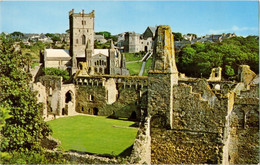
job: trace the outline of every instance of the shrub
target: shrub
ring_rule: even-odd
[[[63,70],[55,68],[44,68],[43,71],[45,75],[61,76],[63,77],[63,80],[68,80],[70,79],[69,72],[67,70]]]

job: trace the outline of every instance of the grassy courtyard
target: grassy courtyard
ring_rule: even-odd
[[[100,154],[118,155],[121,153],[133,144],[137,133],[137,128],[129,127],[131,125],[135,122],[128,121],[109,119],[104,117],[98,116],[86,116],[78,115],[80,116],[75,116],[56,119],[48,122],[53,131],[53,137],[59,139],[63,148],[67,151],[72,150],[87,152],[91,153]]]

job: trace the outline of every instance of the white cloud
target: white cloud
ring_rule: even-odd
[[[214,29],[210,29],[209,32],[209,33],[214,34],[226,33],[231,32],[236,32],[251,31],[258,31],[258,28],[254,27],[239,27],[235,25],[233,26],[231,27],[233,28],[227,29],[217,29],[219,30]]]

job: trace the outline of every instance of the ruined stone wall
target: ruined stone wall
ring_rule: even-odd
[[[62,77],[56,76],[44,76],[40,77],[40,82],[37,82],[34,86],[35,90],[39,91],[38,97],[42,97],[38,100],[41,102],[45,105],[44,117],[46,117],[46,118],[64,115],[71,115],[75,114],[75,85],[73,84],[63,84],[62,79]]]
[[[61,104],[61,113],[58,115],[74,115],[76,111],[75,110],[75,101],[76,103],[75,96],[76,93],[75,86],[74,84],[63,84],[61,88],[60,98]]]
[[[234,164],[255,164],[259,163],[259,85],[255,86],[251,86],[249,90],[239,92],[242,93],[235,98],[234,108],[231,114],[230,119],[230,138],[228,148],[229,150],[228,155],[229,163]]]
[[[219,161],[218,153],[221,146],[221,142],[217,133],[199,132],[179,130],[168,130],[164,128],[157,128],[151,127],[151,150],[152,164],[190,164],[194,163],[197,164],[202,163],[217,164]]]
[[[165,126],[167,116],[159,114],[151,117],[151,153],[152,163],[184,163],[188,164],[193,163],[222,163],[223,159],[223,147],[226,140],[225,138],[227,118],[228,115],[232,109],[232,95],[228,96],[216,97],[207,84],[202,81],[197,83],[198,87],[194,90],[201,93],[194,93],[193,88],[190,86],[185,84],[181,84],[177,86],[173,86],[173,94],[172,129],[168,129]],[[214,101],[211,99],[214,98]]]
[[[95,115],[109,116],[116,117],[130,118],[131,116],[135,118],[140,119],[140,107],[142,94],[146,89],[137,88],[133,85],[134,86],[126,86],[122,83],[117,83],[111,78],[106,80],[105,80],[103,85],[101,84],[90,84],[76,85],[76,111],[80,113]]]
[[[43,113],[42,111],[43,118],[46,118],[47,116],[47,98],[46,91],[46,87],[44,86],[39,82],[35,83],[33,83],[33,91],[37,91],[37,103],[42,103],[43,105]]]

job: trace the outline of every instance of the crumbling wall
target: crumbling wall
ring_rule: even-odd
[[[61,95],[62,77],[54,76],[44,76],[40,77],[40,82],[46,87],[47,105],[47,109],[48,113],[47,117],[50,115],[59,115],[61,112],[61,105],[60,107],[61,101],[60,103],[61,99],[60,97]]]
[[[74,115],[76,111],[75,110],[75,102],[76,104],[75,95],[76,91],[75,89],[75,85],[73,84],[63,84],[61,87],[60,99],[61,103],[61,111],[59,115]]]
[[[181,130],[168,130],[165,128],[157,128],[151,127],[151,150],[152,164],[190,164],[194,163],[197,164],[202,163],[217,164],[220,160],[219,154],[222,144],[219,136],[217,133],[207,132],[200,132],[185,130],[187,131]]]
[[[109,79],[105,80],[104,85],[98,84],[100,85],[77,85],[76,96],[76,112],[94,115],[96,110],[98,112],[96,115],[109,116],[116,118],[120,117],[123,118],[128,118],[132,117],[134,119],[140,119],[141,114],[140,110],[140,106],[142,94],[146,90],[145,88],[141,89],[134,86],[126,86],[122,83],[118,83],[114,84],[114,80]]]
[[[33,90],[36,91],[37,91],[37,103],[42,103],[43,105],[43,109],[42,113],[44,119],[45,118],[47,117],[47,98],[46,91],[46,87],[41,84],[43,83],[38,82],[37,83],[33,83]]]
[[[173,96],[172,129],[168,129],[165,126],[166,117],[160,114],[156,115],[151,118],[151,151],[152,163],[184,163],[188,164],[193,163],[221,163],[222,161],[223,148],[224,144],[223,138],[225,129],[226,117],[228,113],[228,99],[225,97],[215,99],[213,106],[209,104],[209,101],[203,99],[199,93],[194,93],[191,86],[185,84],[181,84],[178,86],[173,86]],[[208,86],[200,88],[203,89]]]
[[[259,90],[259,86],[251,86],[249,90],[240,92],[242,93],[235,98],[234,108],[231,114],[230,119],[230,139],[228,148],[229,150],[229,163],[234,164],[255,164],[259,163]]]
[[[67,115],[71,115],[75,114],[75,85],[73,84],[63,84],[62,79],[62,77],[56,76],[42,76],[41,78],[40,76],[40,81],[35,84],[34,83],[35,90],[38,90],[39,92],[38,96],[41,96],[41,102],[43,102],[45,106],[45,116],[43,116],[47,119],[52,119],[56,117],[57,116]],[[68,92],[69,94],[69,100],[66,95]]]

